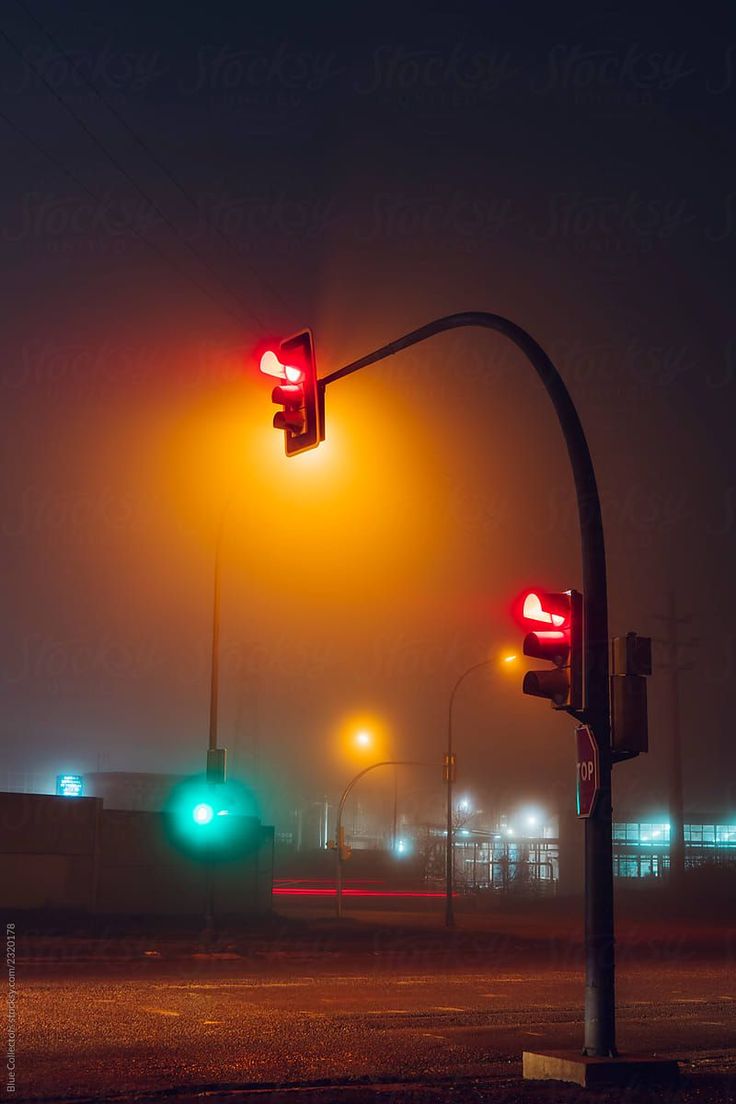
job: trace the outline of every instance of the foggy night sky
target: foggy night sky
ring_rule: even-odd
[[[335,751],[342,719],[369,710],[386,721],[391,753],[435,763],[422,785],[438,787],[449,690],[466,666],[521,641],[507,608],[524,585],[581,586],[573,481],[552,408],[530,367],[499,337],[474,330],[445,335],[328,388],[326,445],[288,462],[251,352],[259,341],[312,325],[322,375],[439,315],[472,308],[502,313],[528,329],[555,360],[578,406],[597,469],[608,546],[610,629],[660,635],[670,587],[689,622],[681,687],[686,810],[736,817],[734,736],[736,492],[736,343],[730,275],[736,235],[733,116],[736,93],[736,25],[729,5],[705,4],[681,17],[671,6],[395,5],[387,15],[375,6],[26,2],[31,10],[196,202],[190,204],[14,1],[3,6],[0,39],[4,115],[91,190],[94,200],[0,118],[4,170],[0,182],[4,317],[0,379],[3,415],[2,610],[3,787],[32,774],[46,787],[61,770],[201,770],[207,740],[212,569],[217,521],[224,507],[221,737],[237,771],[257,783],[266,816],[279,818],[290,801],[336,793],[351,767]],[[476,674],[465,683],[455,712],[460,784],[495,801],[574,802],[573,723],[520,693],[520,676]],[[650,679],[650,754],[615,771],[615,804],[647,815],[665,809],[669,723],[667,675]],[[53,96],[63,97],[205,261],[205,268]]]

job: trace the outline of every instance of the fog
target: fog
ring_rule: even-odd
[[[201,771],[207,740],[213,566],[218,525],[223,524],[220,736],[235,771],[259,792],[264,814],[279,820],[291,804],[336,796],[354,767],[339,739],[355,718],[372,718],[388,757],[426,762],[406,785],[439,792],[449,690],[468,665],[521,647],[508,607],[523,586],[581,587],[577,516],[571,472],[553,410],[530,366],[501,337],[474,330],[445,335],[332,385],[327,390],[326,442],[313,452],[287,460],[254,350],[266,339],[313,327],[321,375],[440,315],[474,308],[502,313],[529,330],[555,360],[579,409],[598,474],[607,540],[611,632],[654,635],[649,755],[616,769],[615,803],[647,815],[666,807],[671,701],[661,620],[672,592],[683,617],[681,696],[687,810],[735,814],[730,708],[734,666],[734,332],[726,279],[736,225],[733,187],[720,162],[733,102],[731,41],[656,14],[618,12],[615,33],[602,12],[525,17],[502,8],[394,14],[389,24],[372,12],[257,13],[251,5],[221,4],[209,11],[164,4],[89,9],[36,3],[36,15],[78,63],[76,71],[21,10],[6,13],[7,30],[35,70],[3,42],[5,169],[0,187],[5,313],[1,373],[4,460],[2,681],[5,786],[49,786],[61,770]],[[574,723],[520,692],[521,676],[493,663],[464,682],[455,713],[459,784],[497,805],[574,803]],[[52,92],[65,100],[129,174],[121,174]],[[117,116],[82,81],[91,78]]]

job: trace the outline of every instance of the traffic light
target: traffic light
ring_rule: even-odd
[[[612,658],[610,684],[612,746],[615,752],[631,757],[648,750],[647,695],[646,677],[652,674],[652,639],[630,632],[624,637],[613,638],[611,653]]]
[[[209,748],[207,752],[206,767],[206,778],[208,783],[213,784],[223,784],[226,780],[227,749],[223,748]]]
[[[341,825],[339,832],[339,842],[340,860],[344,862],[350,859],[352,852],[352,847],[345,843],[345,830]]]
[[[282,381],[272,390],[272,401],[283,408],[274,415],[273,427],[284,432],[285,452],[288,457],[315,447],[324,439],[324,421],[323,394],[318,382],[312,330],[304,330],[280,343],[278,355],[274,350],[266,350],[260,358],[260,371]]]
[[[247,824],[253,823],[259,814],[252,792],[240,782],[234,781],[211,783],[204,774],[184,779],[175,786],[166,802],[165,830],[177,848],[202,858],[234,859],[246,843],[245,836]]]
[[[548,661],[555,666],[550,670],[535,670],[527,672],[523,681],[523,693],[549,699],[556,710],[581,711],[583,703],[582,649],[582,622],[583,610],[582,595],[574,590],[558,593],[552,593],[534,590],[523,593],[518,604],[518,615],[521,626],[529,630],[523,641],[523,654]]]
[[[331,850],[339,850],[339,857],[342,862],[348,861],[352,854],[352,846],[345,844],[345,833],[344,828],[340,827],[340,836],[339,845],[337,840],[330,839],[327,844],[327,848]]]

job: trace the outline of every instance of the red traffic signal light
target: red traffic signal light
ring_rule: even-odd
[[[582,595],[575,590],[559,593],[552,593],[534,590],[526,592],[521,596],[518,608],[518,619],[524,628],[529,629],[523,643],[523,654],[548,661],[554,665],[554,669],[528,671],[524,677],[522,693],[549,699],[555,709],[579,711],[583,704],[582,657],[582,620],[583,610]]]
[[[312,333],[307,329],[281,342],[278,354],[271,349],[264,352],[260,360],[260,371],[283,381],[272,390],[272,401],[282,406],[282,410],[276,413],[273,420],[274,428],[284,431],[286,455],[291,456],[315,447],[324,439],[324,428],[323,397],[317,376]]]

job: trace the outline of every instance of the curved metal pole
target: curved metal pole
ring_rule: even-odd
[[[342,814],[346,800],[356,783],[366,774],[380,767],[406,765],[421,765],[414,761],[382,761],[371,765],[359,772],[348,784],[342,794],[337,808],[336,821],[336,914],[338,918],[342,918]]]
[[[445,331],[466,327],[480,327],[502,333],[522,351],[537,373],[552,402],[564,436],[576,487],[581,546],[584,602],[585,708],[580,717],[590,724],[599,747],[600,791],[594,811],[585,824],[585,860],[586,882],[585,913],[585,1037],[583,1053],[592,1056],[615,1056],[615,1005],[611,778],[612,757],[610,743],[607,590],[605,548],[600,503],[593,465],[581,422],[566,386],[550,358],[527,332],[506,318],[487,312],[463,312],[440,318],[331,373],[319,382],[322,393],[328,384]]]
[[[452,809],[453,777],[454,772],[453,753],[453,733],[452,728],[453,708],[455,697],[460,686],[467,676],[476,670],[489,664],[491,660],[487,659],[471,666],[461,674],[455,683],[450,695],[448,710],[447,749],[446,840],[446,884],[445,923],[448,928],[454,927],[455,918],[454,913],[453,890],[454,869],[453,856],[454,832]]]

